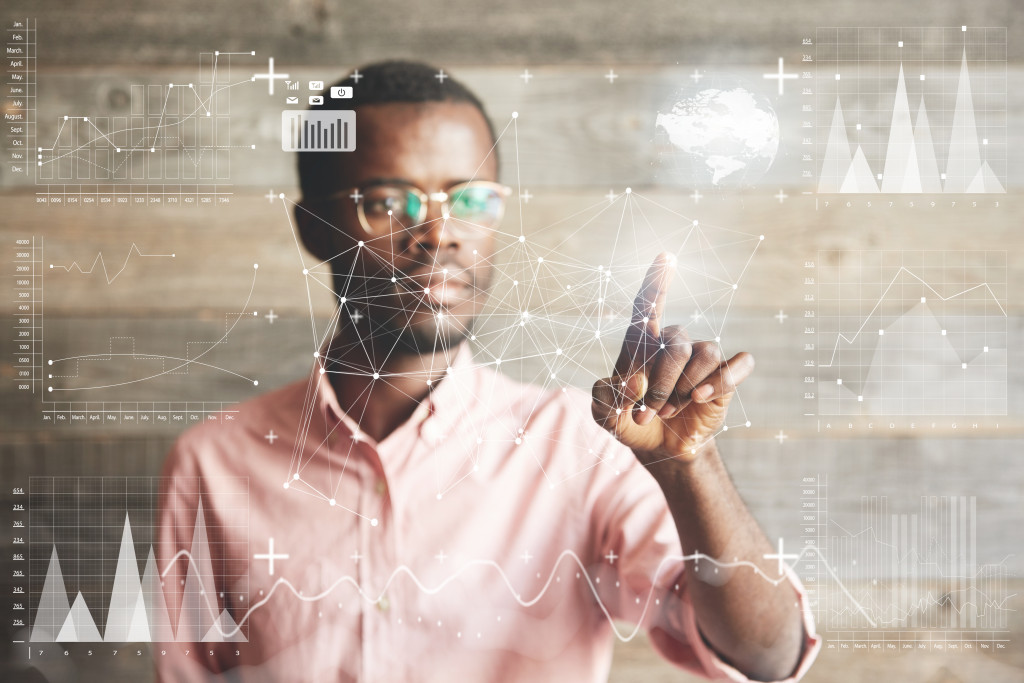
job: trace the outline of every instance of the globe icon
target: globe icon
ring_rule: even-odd
[[[656,139],[662,150],[660,156],[664,171],[673,180],[697,187],[736,188],[753,186],[762,179],[776,158],[779,146],[779,122],[774,110],[768,100],[738,83],[718,83],[702,88],[685,88],[675,93],[668,105],[659,110],[656,120]]]

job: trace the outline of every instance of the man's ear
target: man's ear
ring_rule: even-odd
[[[300,238],[304,246],[313,256],[321,261],[328,261],[337,255],[334,231],[330,225],[317,217],[316,213],[311,211],[304,199],[294,206],[294,214]]]

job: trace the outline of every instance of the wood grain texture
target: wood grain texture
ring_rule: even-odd
[[[624,5],[609,0],[554,3],[534,0],[505,5],[469,0],[439,2],[298,0],[290,3],[256,0],[239,13],[236,3],[212,3],[190,0],[169,4],[149,0],[134,3],[130,12],[115,0],[85,0],[69,6],[57,1],[11,0],[5,8],[11,16],[38,16],[42,40],[47,41],[47,64],[167,63],[188,61],[197,49],[253,50],[276,56],[277,63],[330,65],[395,57],[429,58],[443,64],[527,65],[553,63],[634,64],[701,64],[775,61],[782,46],[798,46],[801,35],[817,26],[888,25],[892,26],[961,25],[1005,26],[1019,31],[1022,19],[1013,0],[984,0],[967,5],[951,0],[929,4],[926,16],[917,4],[866,0],[856,3],[824,3],[813,0],[777,1],[760,4],[756,10],[741,0],[711,3],[641,0]],[[1022,59],[1024,48],[1011,41],[1011,59]]]

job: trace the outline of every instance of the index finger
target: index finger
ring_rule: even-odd
[[[631,325],[639,329],[645,329],[655,339],[660,338],[661,319],[665,306],[669,286],[674,275],[675,265],[675,258],[670,252],[662,252],[654,260],[648,270],[634,302]]]

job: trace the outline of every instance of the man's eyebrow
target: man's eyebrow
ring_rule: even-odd
[[[405,178],[389,177],[378,177],[376,178],[372,178],[365,182],[362,186],[370,186],[388,184],[399,184],[416,185],[413,182]]]
[[[368,187],[389,184],[400,184],[418,187],[416,183],[406,178],[390,177],[376,177],[368,180],[361,185],[361,187]],[[455,179],[446,183],[442,189],[446,189],[452,186],[472,181],[474,178],[467,178],[463,179]],[[439,188],[420,188],[426,191],[431,192]]]

